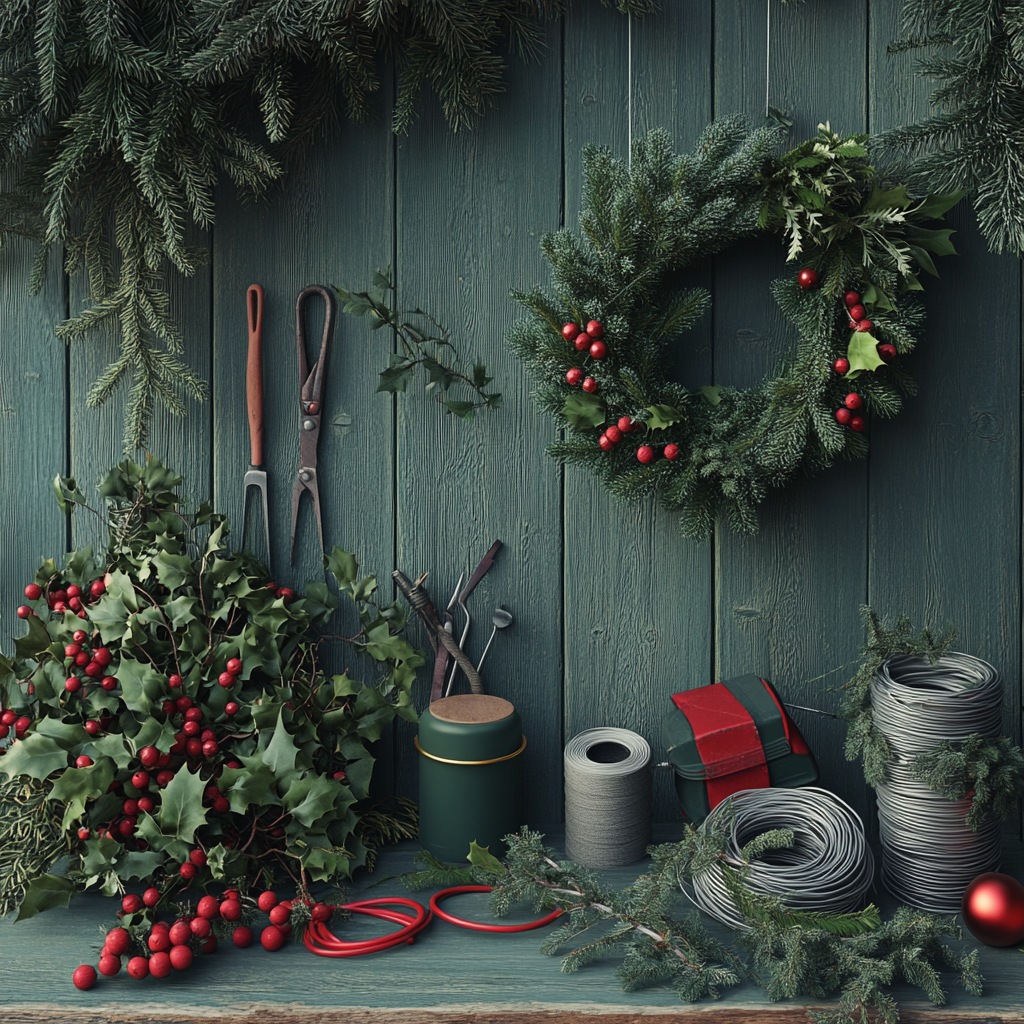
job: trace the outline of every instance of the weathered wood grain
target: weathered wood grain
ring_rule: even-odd
[[[432,103],[397,150],[398,296],[403,308],[424,307],[450,329],[465,371],[477,360],[485,363],[504,399],[504,409],[479,412],[471,424],[447,415],[421,377],[397,402],[397,563],[411,579],[429,570],[428,589],[439,608],[446,605],[461,572],[470,573],[496,538],[505,542],[494,567],[468,600],[473,623],[467,647],[475,662],[486,644],[495,605],[504,604],[516,618],[495,640],[484,671],[488,692],[509,698],[522,716],[529,744],[525,754],[527,820],[552,820],[561,814],[561,603],[559,470],[543,453],[551,424],[530,403],[528,381],[503,341],[507,329],[519,313],[509,295],[510,288],[529,288],[543,276],[538,238],[558,223],[560,207],[560,27],[555,23],[548,31],[548,50],[537,67],[510,59],[507,90],[476,130],[452,135]],[[399,729],[400,787],[415,796],[417,768],[410,729]],[[427,702],[429,673],[423,671],[418,703]]]
[[[719,529],[715,543],[716,669],[722,679],[754,671],[770,678],[786,701],[832,712],[838,697],[827,689],[846,680],[842,673],[819,678],[854,659],[861,641],[859,607],[867,597],[864,577],[867,553],[867,477],[865,464],[841,462],[829,471],[770,495],[761,508],[760,533],[750,538]],[[866,2],[772,6],[770,101],[795,121],[789,137],[794,144],[813,134],[819,121],[829,120],[837,130],[863,130],[865,111]],[[769,296],[769,282],[796,269],[785,265],[781,241],[763,238],[717,259],[715,282],[715,383],[748,388],[776,369],[791,350],[793,331]],[[716,111],[723,114],[738,111],[755,120],[765,115],[766,6],[738,0],[718,0],[716,7]],[[870,804],[859,768],[846,763],[841,752],[846,728],[833,719],[797,711],[794,716],[819,761],[820,782],[864,814]]]

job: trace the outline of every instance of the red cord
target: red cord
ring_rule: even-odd
[[[412,943],[415,936],[431,921],[432,913],[417,902],[406,898],[395,897],[360,901],[347,904],[339,908],[384,919],[396,923],[404,923],[403,927],[396,932],[375,939],[353,942],[340,941],[322,922],[310,922],[304,934],[304,943],[310,951],[318,955],[332,957],[345,957],[377,952],[402,943]],[[409,907],[415,909],[415,918],[395,910],[381,909],[393,905]]]
[[[560,908],[538,920],[518,925],[493,925],[459,918],[442,911],[439,906],[440,901],[454,895],[476,892],[491,892],[493,887],[467,885],[452,887],[438,892],[430,899],[430,910],[441,919],[461,927],[488,932],[508,933],[528,931],[545,925],[553,921],[563,913]]]

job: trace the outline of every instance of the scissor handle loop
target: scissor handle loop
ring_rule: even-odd
[[[328,289],[319,285],[313,285],[304,289],[298,296],[296,302],[296,334],[301,398],[303,405],[303,412],[316,415],[320,413],[320,405],[327,348],[333,325],[334,313],[334,304],[333,297]],[[303,313],[306,300],[314,294],[319,294],[325,301],[325,319],[319,357],[310,373],[307,361],[305,327]]]

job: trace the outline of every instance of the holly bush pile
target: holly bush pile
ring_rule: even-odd
[[[70,865],[62,877],[46,873],[51,864],[21,863],[0,884],[4,911],[21,900],[21,917],[66,902],[74,891],[94,886],[114,895],[131,879],[183,880],[200,885],[240,878],[269,885],[282,873],[303,884],[346,876],[366,861],[367,849],[359,835],[359,802],[366,799],[374,760],[367,747],[397,715],[415,721],[410,689],[423,656],[404,639],[405,612],[398,604],[377,604],[375,576],[360,577],[354,556],[336,547],[325,561],[343,597],[355,604],[361,628],[347,641],[369,656],[377,678],[364,684],[345,674],[327,678],[320,665],[325,626],[341,602],[324,582],[309,582],[303,595],[274,584],[256,558],[227,548],[228,523],[206,504],[187,515],[175,491],[182,479],[153,458],[143,466],[126,461],[110,471],[98,486],[107,508],[109,546],[101,558],[89,547],[68,554],[63,569],[47,560],[24,590],[29,603],[17,611],[28,625],[12,660],[0,656],[1,734],[14,737],[0,762],[7,788],[42,790],[61,828],[71,833]],[[56,479],[59,501],[80,513],[89,508],[72,478]],[[11,842],[0,823],[0,849]]]

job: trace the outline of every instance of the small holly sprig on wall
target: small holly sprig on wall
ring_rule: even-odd
[[[474,362],[471,377],[457,368],[458,353],[451,339],[451,333],[432,316],[418,307],[405,311],[394,308],[388,303],[388,293],[395,290],[390,267],[375,272],[372,288],[361,292],[351,292],[335,285],[345,312],[355,316],[369,316],[372,331],[388,327],[400,350],[391,355],[389,366],[380,373],[378,392],[404,393],[420,368],[428,377],[426,391],[436,392],[440,403],[451,413],[464,420],[473,420],[477,408],[499,409],[502,404],[502,393],[486,390],[492,379],[483,363]],[[452,399],[447,396],[453,386],[472,392],[476,396],[470,401]],[[409,316],[417,317],[418,323],[407,320]]]

